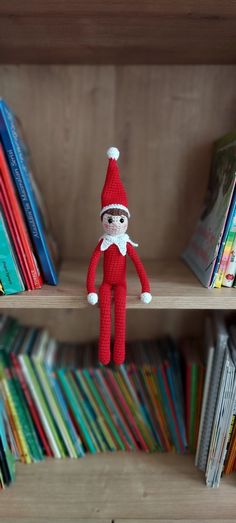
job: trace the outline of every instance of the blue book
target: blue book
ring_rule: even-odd
[[[25,152],[25,147],[23,144],[17,129],[15,117],[7,105],[4,100],[0,100],[0,136],[12,176],[13,180],[15,184],[24,213],[27,225],[40,262],[42,272],[46,283],[56,285],[58,281],[56,272],[48,246],[42,219],[36,197],[32,187],[31,176]]]

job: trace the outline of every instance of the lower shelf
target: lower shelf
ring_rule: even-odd
[[[139,298],[140,285],[134,269],[128,271],[127,304],[127,309],[236,309],[236,290],[224,288],[220,289],[205,289],[184,263],[179,260],[166,261],[143,261],[149,277],[153,299],[149,305],[142,304]],[[78,261],[64,263],[59,276],[59,285],[55,287],[46,285],[40,290],[25,292],[17,295],[0,297],[0,308],[8,308],[65,309],[82,309],[90,307],[87,302],[85,285],[88,262]],[[101,281],[101,267],[98,273],[98,282]]]
[[[89,519],[93,522],[101,520],[109,521],[119,519],[135,519],[175,520],[179,519],[188,521],[214,519],[221,522],[235,518],[235,474],[223,478],[220,488],[216,490],[208,489],[203,482],[203,475],[194,466],[194,458],[190,456],[180,456],[168,454],[118,453],[111,454],[90,455],[78,460],[47,460],[43,463],[31,465],[18,464],[16,483],[4,491],[0,492],[0,521],[38,521],[38,517],[43,521],[59,521],[68,522]]]

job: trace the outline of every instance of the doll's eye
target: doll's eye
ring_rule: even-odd
[[[120,222],[123,223],[124,223],[124,218],[120,218]]]
[[[108,218],[108,223],[111,224],[113,220],[111,219],[113,218]]]

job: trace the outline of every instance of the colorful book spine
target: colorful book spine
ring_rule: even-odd
[[[68,455],[72,458],[77,458],[77,453],[75,449],[65,422],[64,421],[60,408],[57,402],[57,399],[54,394],[54,390],[52,389],[51,384],[44,367],[43,363],[35,358],[34,359],[34,366],[43,391],[47,400],[48,405],[52,413],[59,432],[63,441],[64,445],[67,450]]]
[[[74,390],[73,383],[70,376],[64,369],[59,369],[56,373],[61,385],[63,391],[72,412],[80,433],[83,435],[84,442],[91,453],[96,453],[97,449],[90,431],[82,410],[79,403],[76,398]]]
[[[29,411],[31,414],[32,421],[34,424],[41,445],[42,453],[44,452],[48,457],[52,457],[53,455],[52,451],[48,442],[46,434],[40,421],[40,417],[28,387],[23,373],[20,365],[18,359],[15,354],[11,353],[12,362],[19,380],[21,387],[23,395],[24,393],[25,400],[28,406]]]
[[[234,239],[230,253],[228,262],[226,268],[222,284],[225,287],[230,287],[234,286],[234,282],[236,273],[236,233]]]
[[[19,269],[14,251],[12,245],[11,241],[4,218],[1,206],[0,207],[0,243],[1,247],[0,252],[0,282],[4,293],[9,295],[22,292],[26,289],[25,288]]]
[[[25,156],[22,148],[22,144],[16,127],[15,118],[4,100],[0,100],[0,134],[4,150],[7,158],[14,182],[16,186],[31,236],[33,242],[40,261],[41,268],[44,276],[45,282],[56,286],[58,281],[56,272],[48,246],[38,206],[31,182],[31,175],[27,165]]]
[[[228,232],[223,251],[222,256],[220,263],[219,268],[216,275],[214,283],[214,287],[219,288],[222,286],[227,267],[232,249],[233,244],[236,237],[236,219],[235,214],[234,214],[230,228]]]
[[[44,397],[36,376],[31,362],[27,354],[23,354],[19,356],[19,361],[26,381],[38,410],[40,418],[42,423],[52,450],[55,457],[60,458],[65,456],[64,448],[59,437],[54,421]]]
[[[33,250],[31,242],[24,220],[22,213],[15,191],[14,185],[12,181],[11,176],[5,157],[1,142],[0,144],[0,188],[4,202],[8,212],[9,218],[13,231],[14,244],[18,245],[20,253],[19,257],[21,261],[21,265],[25,272],[29,289],[40,288],[42,287],[42,278],[40,272]]]

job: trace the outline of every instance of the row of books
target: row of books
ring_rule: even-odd
[[[221,286],[228,287],[236,287],[236,190],[235,186],[236,178],[236,133],[231,133],[226,135],[215,143],[214,148],[211,168],[206,195],[200,218],[188,245],[183,254],[185,260],[200,280],[204,286],[220,288]]]
[[[222,473],[228,474],[236,469],[236,326],[232,323],[227,326],[225,321],[221,314],[214,314],[211,318],[207,318],[205,329],[205,345],[207,362],[198,439],[195,463],[198,468],[205,472],[206,484],[211,487],[217,487],[219,486]]]
[[[72,345],[59,343],[44,330],[26,327],[10,317],[2,316],[0,320],[0,395],[3,408],[3,430],[0,424],[0,438],[7,453],[11,453],[15,460],[27,463],[43,460],[46,456],[60,458],[68,456],[72,458],[83,457],[87,452],[94,453],[108,451],[127,451],[164,452],[173,451],[178,453],[195,452],[197,440],[204,371],[203,365],[199,357],[199,340],[183,339],[180,344],[181,351],[173,339],[164,337],[154,342],[149,341],[130,343],[127,348],[128,358],[126,364],[118,367],[107,367],[97,366],[97,348],[94,344]],[[0,470],[3,462],[0,454]]]
[[[14,478],[14,461],[18,460],[24,463],[38,462],[47,457],[63,458],[67,456],[74,458],[81,457],[88,453],[111,451],[128,451],[196,453],[195,465],[205,472],[206,484],[211,487],[218,487],[223,472],[228,474],[236,469],[236,326],[231,322],[228,326],[220,312],[206,318],[204,338],[184,338],[176,341],[169,337],[163,337],[155,341],[129,342],[127,349],[127,361],[125,365],[104,367],[97,365],[97,347],[93,344],[75,344],[59,343],[44,330],[24,326],[14,319],[6,316],[0,317],[0,476],[2,486],[9,484],[9,477]]]
[[[41,198],[31,172],[28,150],[23,142],[22,133],[19,123],[4,100],[0,100],[0,242],[1,246],[0,255],[0,288],[1,294],[13,294],[28,290],[39,289],[44,282],[54,285],[57,283],[57,276],[51,251],[52,247],[55,255],[55,243],[48,236],[48,227],[45,221],[45,214],[42,210]]]

